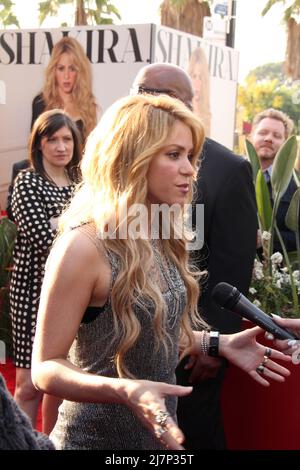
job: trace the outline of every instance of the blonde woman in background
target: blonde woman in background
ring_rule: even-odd
[[[188,348],[192,357],[207,353],[209,336],[197,313],[199,273],[190,266],[187,245],[188,237],[181,216],[192,199],[192,187],[198,171],[198,159],[204,139],[204,129],[198,118],[182,103],[168,96],[140,95],[121,99],[108,109],[88,139],[82,164],[83,182],[76,192],[70,206],[60,221],[60,235],[48,260],[39,309],[33,356],[33,382],[39,390],[64,398],[51,438],[58,449],[101,449],[105,450],[182,449],[184,437],[177,425],[176,415],[177,397],[189,394],[193,388],[176,385],[175,370],[181,350]],[[263,378],[256,370],[265,355],[265,348],[255,342],[255,336],[262,330],[255,328],[236,335],[221,335],[219,351],[261,383],[268,386],[270,378],[282,381],[289,371],[270,360]],[[163,217],[155,217],[155,210],[164,203]],[[169,237],[163,236],[169,212],[175,216],[168,219]],[[291,359],[272,349],[272,358]],[[193,332],[192,327],[202,325],[202,331]],[[136,209],[141,216],[137,224]],[[178,212],[172,212],[175,204]]]
[[[40,94],[34,98],[32,106],[32,126],[36,119],[43,111],[55,108],[61,108],[75,121],[81,133],[83,144],[97,122],[97,106],[95,98],[92,91],[92,76],[90,63],[82,47],[78,41],[71,37],[64,37],[54,45],[47,68],[46,67],[44,85]]]
[[[87,137],[91,131],[96,126],[97,120],[97,112],[98,108],[92,90],[92,76],[90,63],[82,47],[78,41],[71,37],[64,37],[54,45],[46,71],[44,84],[41,92],[34,99],[32,105],[32,110],[31,129],[38,116],[47,110],[55,109],[55,108],[64,110],[75,122],[80,132],[82,144],[84,145]],[[29,164],[28,158],[13,165],[12,177],[8,192],[7,205],[6,209],[10,219],[13,220],[11,205],[11,201],[14,183],[16,177],[20,170],[28,168]]]
[[[192,104],[194,113],[200,118],[204,126],[206,135],[208,137],[210,136],[211,124],[210,97],[210,77],[208,64],[204,50],[199,47],[192,52],[188,68],[188,73],[192,82],[194,93]]]

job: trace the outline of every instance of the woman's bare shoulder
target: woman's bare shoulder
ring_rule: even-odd
[[[49,259],[61,260],[61,262],[66,262],[71,265],[75,263],[79,265],[88,263],[90,267],[96,263],[99,267],[99,262],[102,263],[107,264],[107,260],[101,240],[94,240],[88,232],[82,230],[78,227],[62,234],[55,242],[50,254]]]

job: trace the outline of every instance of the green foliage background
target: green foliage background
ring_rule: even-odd
[[[245,84],[239,86],[238,97],[238,104],[242,109],[244,121],[251,122],[256,114],[270,107],[284,111],[294,122],[295,126],[294,133],[300,135],[300,108],[299,104],[300,98],[300,82],[288,82],[285,78],[283,71],[283,63],[270,63],[256,68],[249,73],[245,80]]]

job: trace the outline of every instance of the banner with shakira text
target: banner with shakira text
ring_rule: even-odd
[[[12,164],[26,158],[32,117],[32,101],[42,90],[45,78],[45,72],[54,44],[64,36],[74,37],[82,46],[91,64],[92,69],[93,89],[99,108],[98,120],[104,110],[118,98],[128,95],[134,78],[140,68],[147,64],[155,62],[169,62],[179,65],[189,72],[195,89],[194,110],[202,119],[208,135],[232,149],[234,140],[235,114],[238,68],[238,53],[233,49],[208,42],[202,38],[191,35],[169,28],[152,24],[142,25],[117,25],[79,26],[71,28],[21,30],[0,30],[0,167],[0,209],[4,209],[6,204],[7,190],[11,177]]]

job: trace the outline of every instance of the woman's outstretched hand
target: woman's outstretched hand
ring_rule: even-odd
[[[290,357],[275,349],[264,346],[256,341],[256,336],[264,331],[259,327],[255,327],[238,333],[229,335],[220,335],[220,343],[219,348],[220,354],[226,358],[232,363],[246,372],[257,382],[264,386],[270,386],[269,379],[284,383],[285,377],[290,376],[290,371],[276,362],[279,360],[287,362],[292,362]]]
[[[167,383],[141,380],[125,380],[124,389],[126,398],[124,403],[131,408],[134,413],[142,422],[162,443],[166,448],[174,450],[183,450],[184,435],[177,425],[173,417],[168,412],[166,408],[165,401],[166,396],[170,395],[177,396],[184,396],[191,393],[193,387],[186,387],[168,384]]]

